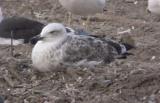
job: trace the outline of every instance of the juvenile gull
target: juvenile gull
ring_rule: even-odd
[[[80,66],[85,67],[92,67],[99,64],[108,63],[112,61],[118,55],[120,55],[126,52],[127,50],[124,45],[119,44],[109,39],[107,40],[102,39],[88,35],[77,35],[73,34],[74,32],[67,33],[66,29],[65,28],[62,24],[56,23],[51,23],[44,27],[38,39],[40,39],[39,40],[34,47],[32,51],[32,60],[33,66],[37,69],[42,72],[53,70],[53,71],[59,69],[59,67],[76,66],[76,67]],[[113,44],[117,44],[113,46],[112,47]]]
[[[102,13],[104,9],[105,5],[105,0],[59,0],[60,3],[65,9],[69,11],[69,25],[71,22],[71,13],[82,16],[88,16],[87,21],[88,23],[89,19],[89,16],[93,15],[97,13]]]
[[[148,0],[148,8],[147,9],[152,13],[158,15],[160,15],[160,0]]]

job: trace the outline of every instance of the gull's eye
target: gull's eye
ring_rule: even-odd
[[[48,33],[54,34],[60,32],[59,30],[55,30]]]
[[[48,32],[52,34],[56,32],[57,31],[50,31],[52,32]]]

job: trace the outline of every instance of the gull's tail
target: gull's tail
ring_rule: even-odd
[[[124,45],[127,51],[131,49],[135,48],[135,40],[133,39],[134,38],[129,35],[126,35],[122,37],[120,41],[121,44]]]
[[[126,37],[122,37],[120,42],[118,42],[114,40],[106,38],[105,39],[105,40],[110,46],[114,48],[114,50],[116,53],[117,54],[119,55],[115,58],[121,59],[125,58],[129,55],[133,55],[134,54],[127,52],[130,50],[134,48],[135,48],[135,44],[134,39],[130,36],[124,36]]]

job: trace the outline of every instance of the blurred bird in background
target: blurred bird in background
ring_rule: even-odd
[[[88,28],[88,25],[90,21],[90,17],[93,15],[97,14],[98,13],[103,13],[106,3],[106,1],[104,0],[59,0],[60,4],[69,12],[69,16],[68,21],[69,25],[71,25],[72,18],[72,14],[83,16],[87,16],[87,20],[85,24],[84,22],[83,25],[87,26],[85,27]]]

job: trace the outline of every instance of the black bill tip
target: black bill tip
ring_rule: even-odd
[[[41,35],[37,35],[35,36],[30,39],[30,43],[34,45],[40,40],[44,39],[44,37],[39,36]]]

